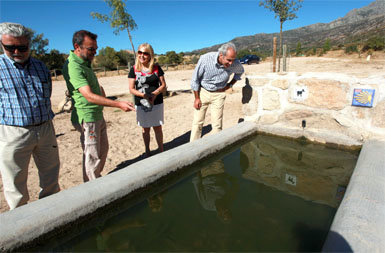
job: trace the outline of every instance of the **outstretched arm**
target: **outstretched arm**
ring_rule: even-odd
[[[102,96],[97,94],[93,93],[90,87],[90,86],[87,85],[80,88],[79,87],[79,92],[86,98],[88,102],[99,105],[103,106],[114,107],[118,108],[126,112],[129,111],[135,111],[135,108],[133,104],[129,102],[125,101],[115,101]],[[103,95],[104,91],[102,88],[102,93]]]

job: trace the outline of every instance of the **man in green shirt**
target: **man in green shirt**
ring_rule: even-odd
[[[107,106],[119,108],[124,111],[134,111],[135,109],[132,103],[125,101],[116,101],[106,98],[104,90],[99,84],[97,79],[91,67],[91,63],[96,53],[97,47],[97,35],[85,30],[81,30],[74,33],[73,37],[73,41],[74,50],[70,54],[63,68],[63,75],[66,81],[67,87],[72,99],[74,106],[71,117],[72,124],[81,134],[80,138],[83,150],[83,178],[84,182],[100,177],[105,163],[108,151],[108,140],[105,121],[103,117],[103,106]]]

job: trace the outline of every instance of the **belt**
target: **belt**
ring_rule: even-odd
[[[227,89],[226,88],[225,86],[224,88],[213,91],[212,91],[205,89],[207,91],[211,93],[223,92]]]
[[[47,122],[49,121],[43,121],[43,122],[31,125],[27,126],[29,127],[33,127],[40,126],[46,123]]]

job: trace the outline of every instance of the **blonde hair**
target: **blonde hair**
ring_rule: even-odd
[[[149,69],[151,73],[153,71],[154,61],[154,51],[151,45],[147,43],[143,43],[138,47],[138,51],[142,51],[141,48],[142,50],[149,53],[151,58],[149,64]],[[139,54],[137,54],[136,59],[135,68],[137,71],[141,71],[143,66],[143,64],[139,61],[138,56],[139,58]]]

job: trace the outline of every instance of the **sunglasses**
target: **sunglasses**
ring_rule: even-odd
[[[138,55],[141,55],[150,56],[150,53],[141,51],[138,51]]]
[[[2,45],[6,51],[14,53],[17,49],[20,52],[25,52],[29,50],[29,46],[27,45],[18,45],[20,46],[14,45],[6,45],[1,42]]]

